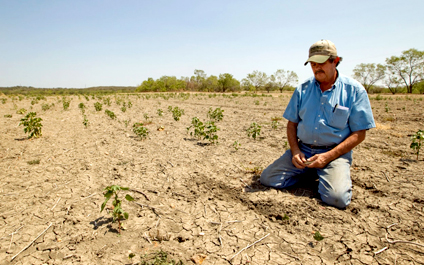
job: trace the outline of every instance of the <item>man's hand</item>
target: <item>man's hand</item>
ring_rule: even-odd
[[[326,166],[331,160],[328,155],[327,153],[320,153],[322,154],[317,154],[307,159],[304,163],[308,168],[322,168]]]
[[[299,169],[304,169],[306,166],[305,162],[307,161],[305,157],[304,153],[302,153],[299,149],[299,151],[292,153],[292,162],[295,167]]]

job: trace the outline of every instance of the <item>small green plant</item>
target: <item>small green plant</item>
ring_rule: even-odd
[[[385,112],[389,112],[390,109],[387,102],[385,104]]]
[[[278,121],[274,120],[275,121],[272,121],[271,125],[272,129],[276,130],[277,129],[279,124]]]
[[[208,112],[207,117],[211,120],[213,120],[217,122],[222,120],[223,118],[223,113],[225,111],[220,108],[217,108],[214,110],[213,111],[211,107]]]
[[[19,109],[16,113],[19,114],[24,114],[28,111],[24,108]]]
[[[235,150],[237,151],[238,149],[241,145],[242,144],[238,143],[238,141],[235,141],[232,145]]]
[[[12,115],[10,114],[5,114],[4,117],[7,118],[12,118]]]
[[[149,117],[147,113],[144,113],[143,116],[146,121],[147,122],[150,117]]]
[[[101,111],[102,110],[102,106],[103,106],[100,102],[96,102],[94,105],[96,111]]]
[[[32,165],[40,164],[40,160],[38,159],[39,160],[35,160],[27,161],[27,164]]]
[[[131,108],[133,105],[131,101],[129,101],[127,105],[128,105],[128,108]]]
[[[81,111],[82,114],[86,113],[85,112],[86,105],[85,107],[84,103],[80,102],[82,103],[79,103],[78,107]]]
[[[5,104],[7,102],[7,98],[1,98],[2,104]]]
[[[168,106],[168,111],[171,112],[172,112],[173,109],[172,106]]]
[[[36,113],[34,112],[30,112],[23,118],[19,124],[24,126],[24,132],[29,134],[29,138],[36,137],[36,138],[42,136],[41,129],[42,125],[41,123],[42,119],[38,117],[36,117]]]
[[[63,109],[66,111],[68,109],[70,105],[70,99],[69,99],[65,97],[63,97],[62,100]]]
[[[184,110],[179,108],[180,107],[174,107],[172,110],[173,117],[175,121],[179,121],[182,115],[184,115]]]
[[[42,104],[42,110],[45,111],[49,110],[53,105],[51,107],[49,104],[45,103],[46,104]]]
[[[88,119],[87,119],[86,115],[83,116],[84,120],[83,118],[83,124],[85,127],[86,129],[88,127],[89,123]]]
[[[107,98],[103,99],[103,103],[108,106],[111,106],[111,100],[108,96]]]
[[[314,234],[313,238],[318,241],[320,241],[324,239],[324,238],[320,233],[319,231],[316,231]]]
[[[255,141],[256,139],[256,137],[260,136],[261,128],[261,126],[254,122],[253,122],[247,130],[248,137],[252,137]]]
[[[157,109],[157,112],[158,116],[163,116],[163,110],[161,109]]]
[[[220,130],[214,123],[214,121],[207,121],[205,125],[205,135],[204,139],[208,140],[213,144],[218,143],[218,135],[216,134],[218,130]]]
[[[192,128],[195,130],[192,132],[190,132],[190,135],[198,138],[199,139],[200,139],[205,136],[204,127],[203,121],[202,123],[197,117],[194,117],[193,116],[191,124],[193,124],[187,128],[187,132],[188,131]]]
[[[411,136],[411,139],[412,143],[410,144],[410,148],[414,150],[417,156],[417,161],[419,158],[419,153],[424,141],[424,131],[420,130],[419,129],[416,133]]]
[[[134,123],[133,126],[133,131],[141,140],[146,139],[149,133],[148,129],[145,127],[144,127],[142,123]]]
[[[193,117],[192,120],[192,125],[187,128],[187,132],[188,131],[192,128],[195,130],[189,134],[195,137],[200,140],[200,139],[207,140],[211,143],[213,144],[217,143],[218,139],[218,135],[215,133],[220,130],[214,123],[214,121],[209,121],[204,124],[204,123],[200,121],[197,117]]]
[[[126,112],[127,108],[125,106],[125,105],[121,107],[121,111],[124,112]],[[124,104],[125,104],[125,103],[124,102]]]
[[[253,174],[255,176],[260,176],[262,174],[263,168],[258,166],[254,166],[253,168],[246,168],[246,172],[249,173]]]
[[[90,99],[87,95],[84,95],[84,96],[86,100],[87,101],[91,100]]]
[[[120,220],[123,219],[128,219],[129,215],[126,211],[125,213],[121,206],[122,203],[121,198],[120,200],[118,196],[121,190],[129,190],[129,188],[127,187],[121,187],[117,185],[111,185],[113,186],[109,186],[104,189],[104,193],[105,201],[102,203],[101,208],[101,213],[103,211],[107,203],[112,196],[114,196],[114,198],[112,202],[113,208],[111,214],[113,218],[113,222],[118,221],[118,232],[120,235],[121,231],[121,224]],[[128,193],[124,198],[128,201],[133,201],[134,199]]]
[[[288,149],[289,149],[288,141],[284,141],[283,147],[287,150]]]
[[[260,104],[259,100],[255,100],[254,103],[255,105],[259,105]]]
[[[106,109],[105,112],[111,119],[116,119],[116,114],[115,116],[114,112],[111,111]]]
[[[184,264],[180,259],[178,262],[173,259],[169,258],[167,253],[161,250],[160,251],[153,253],[147,254],[140,256],[141,260],[141,262],[133,264],[136,265],[184,265]],[[133,253],[130,253],[128,257],[130,260],[134,257],[137,256]]]

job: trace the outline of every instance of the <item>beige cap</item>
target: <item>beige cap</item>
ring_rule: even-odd
[[[320,40],[312,45],[309,50],[309,59],[305,62],[304,66],[305,65],[309,62],[323,63],[327,61],[330,57],[330,56],[334,56],[337,57],[337,50],[333,42],[332,42],[328,40]]]

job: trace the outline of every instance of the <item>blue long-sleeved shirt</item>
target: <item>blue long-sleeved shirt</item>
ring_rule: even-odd
[[[304,143],[323,146],[338,144],[348,137],[352,132],[374,128],[375,124],[368,96],[366,91],[360,83],[353,79],[339,74],[332,88],[322,92],[316,79],[312,77],[296,88],[288,105],[283,115],[287,120],[298,123],[297,132],[297,137]]]

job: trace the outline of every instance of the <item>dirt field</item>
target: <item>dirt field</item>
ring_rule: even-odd
[[[164,251],[169,258],[189,264],[289,264],[424,264],[424,150],[418,161],[410,148],[410,135],[424,128],[424,109],[423,96],[383,96],[382,100],[371,99],[377,128],[368,131],[366,140],[354,150],[354,159],[351,171],[354,188],[352,204],[343,210],[324,205],[318,197],[314,181],[286,190],[271,189],[260,185],[258,172],[283,154],[286,147],[286,120],[280,120],[277,130],[271,128],[271,118],[282,116],[291,94],[275,94],[271,97],[229,97],[191,94],[190,98],[178,97],[173,98],[121,96],[124,102],[132,101],[133,106],[122,112],[113,95],[111,107],[104,105],[102,111],[96,112],[93,105],[98,100],[73,97],[69,109],[64,111],[59,97],[49,97],[32,106],[30,98],[14,102],[9,98],[0,108],[0,264],[135,264],[145,260],[144,255]],[[129,219],[123,222],[126,229],[118,236],[117,225],[106,211],[100,212],[104,187],[115,184],[137,190],[125,192],[136,198],[134,202],[123,201],[122,208],[129,213]],[[209,145],[190,136],[186,129],[195,115],[205,121],[209,107],[224,109],[224,119],[218,123],[219,145]],[[24,115],[15,114],[20,107],[35,112],[43,119],[42,138],[29,140],[19,124]],[[149,137],[141,142],[132,131],[132,123],[143,121],[146,112],[153,122],[146,126],[150,131]],[[262,125],[260,137],[255,140],[245,132],[252,122]],[[183,108],[185,112],[180,121],[175,122],[167,106]],[[87,106],[88,129],[84,127],[82,115],[78,105],[81,101]],[[114,121],[104,113],[105,108],[113,111],[118,118]],[[13,257],[41,234],[39,238],[12,261]],[[317,231],[325,238],[320,241],[313,239]],[[53,108],[43,111],[42,104],[53,104]],[[136,255],[132,260],[127,259],[130,252]],[[158,108],[164,111],[162,118],[157,113]],[[239,142],[238,151],[232,144]],[[408,241],[393,244],[394,240]]]

